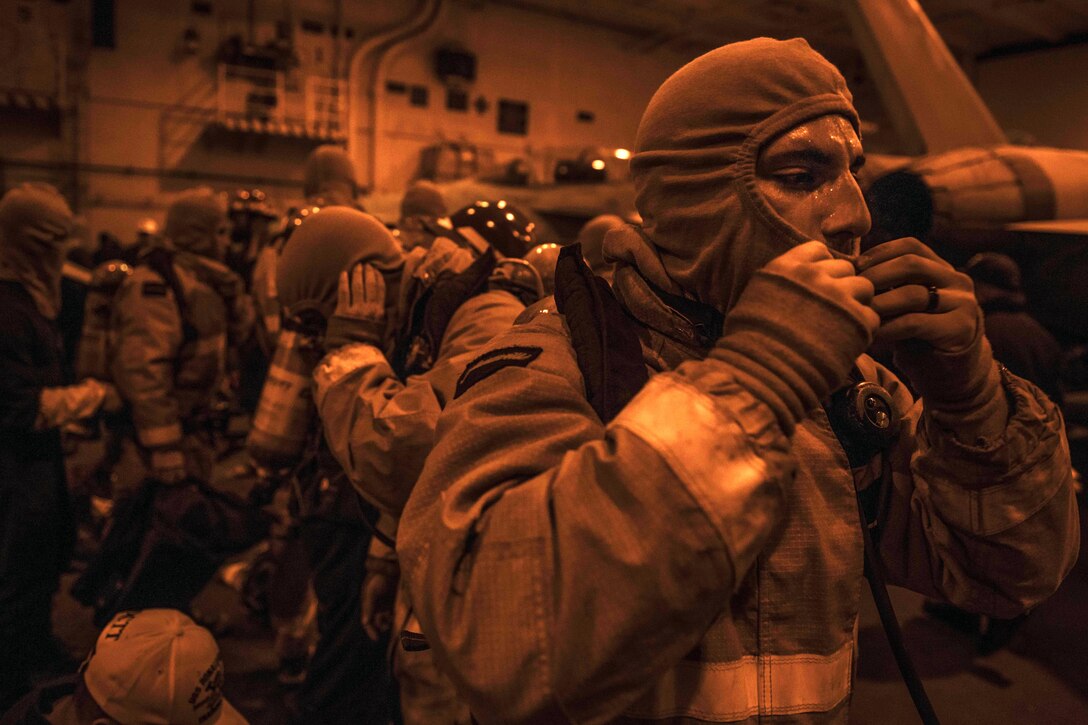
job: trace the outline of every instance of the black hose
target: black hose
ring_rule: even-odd
[[[886,635],[894,657],[922,723],[926,725],[939,725],[939,720],[925,690],[923,683],[916,670],[904,643],[902,633],[887,590],[883,564],[862,510],[858,501],[864,542],[864,571]]]

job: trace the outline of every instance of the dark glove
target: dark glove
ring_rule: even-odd
[[[852,262],[834,259],[821,242],[806,242],[781,255],[753,276],[733,309],[726,316],[723,335],[707,358],[727,362],[737,383],[770,408],[788,436],[798,422],[845,381],[857,358],[867,349],[880,318],[869,306],[874,291],[871,283],[855,275]]]
[[[340,273],[338,303],[326,329],[325,348],[330,351],[351,343],[363,343],[381,347],[386,329],[386,314],[385,309],[386,287],[381,272],[373,266],[365,263],[357,263],[351,269]]]

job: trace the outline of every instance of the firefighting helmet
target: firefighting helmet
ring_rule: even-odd
[[[320,196],[325,197],[330,205],[352,205],[359,192],[354,165],[346,150],[336,145],[327,144],[315,148],[307,159],[304,172],[304,194],[309,202]]]
[[[121,283],[134,272],[132,267],[120,259],[112,259],[104,262],[95,267],[92,273],[90,285],[95,290],[114,290],[120,287]]]
[[[452,214],[450,219],[455,229],[468,228],[472,229],[502,255],[508,257],[522,257],[533,245],[532,235],[535,225],[526,215],[504,200],[492,201],[480,200]]]
[[[435,219],[445,217],[448,212],[446,200],[439,187],[432,182],[425,180],[416,180],[406,191],[401,203],[400,211],[402,219],[414,217],[423,217]]]
[[[206,187],[198,187],[181,193],[168,208],[164,229],[165,236],[170,239],[176,248],[219,260],[225,251],[225,241],[220,237],[226,233],[226,206],[221,195]]]
[[[491,288],[504,290],[514,295],[526,306],[533,304],[551,293],[546,291],[539,271],[531,264],[523,259],[508,257],[497,260],[489,279],[489,284]]]
[[[546,243],[535,246],[526,253],[524,258],[539,273],[544,289],[544,294],[549,295],[554,294],[555,276],[555,270],[561,248],[557,243]]]
[[[300,207],[290,209],[284,218],[283,222],[283,226],[275,235],[272,243],[280,248],[288,241],[295,230],[308,218],[320,212],[326,206],[321,199],[317,203],[311,204],[307,203]]]

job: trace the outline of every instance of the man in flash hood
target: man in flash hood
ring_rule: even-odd
[[[345,150],[338,146],[327,144],[315,148],[307,158],[304,173],[304,193],[308,203],[323,206],[348,206],[363,210],[358,201],[359,190],[354,165]]]
[[[209,481],[215,452],[207,422],[215,396],[225,376],[228,347],[244,341],[254,322],[253,304],[240,277],[222,263],[226,250],[226,202],[207,187],[183,191],[168,209],[163,238],[144,251],[133,274],[122,283],[112,308],[111,326],[116,337],[109,356],[113,379],[129,407],[133,432],[118,466],[121,496],[129,493],[149,474],[166,483],[176,483],[188,476]]]
[[[277,269],[277,286],[284,313],[284,332],[279,335],[270,372],[264,386],[247,447],[254,461],[263,468],[286,470],[277,476],[292,480],[292,512],[296,519],[317,603],[318,640],[297,697],[299,723],[385,722],[389,719],[392,690],[384,655],[386,641],[373,641],[365,634],[360,616],[360,596],[371,537],[367,521],[377,520],[377,513],[359,497],[332,454],[322,432],[308,384],[309,375],[325,347],[334,341],[340,274],[358,264],[369,264],[390,278],[390,299],[394,301],[404,256],[388,229],[372,216],[348,207],[334,206],[308,216],[286,242]],[[297,429],[287,437],[298,445],[288,450],[271,432],[286,436],[283,419],[294,416]]]
[[[61,337],[56,321],[60,306],[61,268],[73,221],[67,202],[52,186],[25,183],[8,191],[0,200],[0,342],[0,522],[0,653],[0,712],[28,688],[30,679],[66,662],[67,653],[52,636],[52,600],[69,557],[74,538],[60,430],[65,425],[91,417],[104,407],[115,412],[121,405],[114,387],[90,378],[73,385],[64,363]]]
[[[1073,564],[1079,540],[1068,450],[1058,412],[1043,393],[994,364],[969,282],[915,239],[897,239],[855,258],[870,219],[854,174],[862,162],[858,117],[842,75],[802,40],[758,39],[722,47],[689,63],[661,85],[642,117],[631,168],[642,224],[613,231],[605,238],[605,257],[616,263],[613,291],[589,273],[573,247],[557,263],[555,300],[540,303],[469,363],[437,424],[436,443],[402,517],[397,549],[413,604],[435,656],[481,723],[742,721],[845,722],[849,708],[864,542],[855,491],[876,487],[878,544],[890,581],[970,609],[1008,618],[1051,595]],[[859,378],[886,388],[882,450],[852,466],[822,404]],[[863,353],[876,334],[890,341],[921,399]]]

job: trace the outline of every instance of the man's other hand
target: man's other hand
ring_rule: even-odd
[[[326,348],[330,350],[352,343],[364,343],[381,347],[386,327],[385,301],[386,287],[381,272],[373,266],[365,263],[358,263],[340,274],[338,293],[338,303],[328,325],[326,335]]]
[[[956,270],[927,246],[915,238],[901,238],[876,246],[858,259],[858,273],[871,282],[876,291],[872,304],[882,321],[876,338],[891,342],[899,342],[912,339],[924,341],[938,351],[955,352],[965,349],[975,340],[981,317],[970,277]]]

